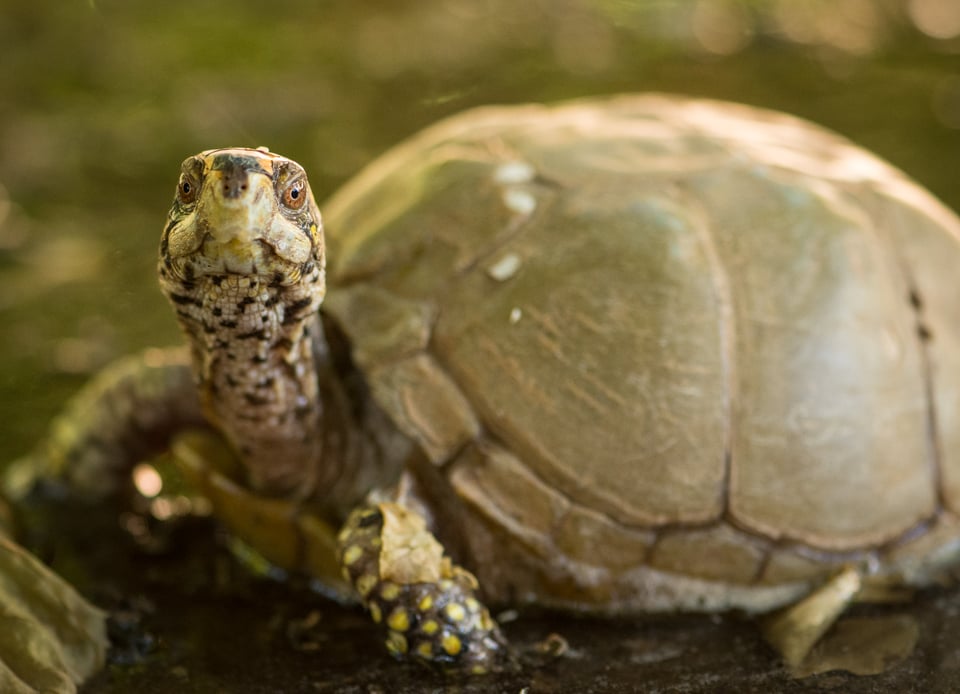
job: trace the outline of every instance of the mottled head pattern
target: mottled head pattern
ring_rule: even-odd
[[[318,394],[311,333],[317,330],[316,314],[324,294],[324,249],[320,215],[302,167],[285,157],[256,149],[222,149],[203,152],[184,161],[176,194],[160,244],[160,281],[191,343],[196,377],[206,415],[236,448],[247,468],[250,484],[267,493],[306,496],[325,480],[318,479],[323,444],[321,403]]]
[[[271,285],[288,287],[315,276],[322,297],[324,257],[320,215],[301,166],[292,160],[263,150],[243,149],[207,150],[183,162],[176,194],[161,241],[161,277],[188,283],[207,277],[243,277],[256,278]]]

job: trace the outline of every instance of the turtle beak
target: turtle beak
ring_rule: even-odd
[[[208,173],[197,208],[197,224],[218,243],[232,247],[233,253],[242,252],[243,247],[248,245],[261,236],[277,212],[272,179],[255,164],[251,166],[241,159],[231,158],[222,167],[218,167]]]

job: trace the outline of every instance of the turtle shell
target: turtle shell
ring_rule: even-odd
[[[504,591],[571,606],[763,608],[786,601],[841,562],[869,559],[905,582],[924,583],[956,553],[960,478],[960,220],[902,173],[835,134],[793,117],[734,104],[651,95],[469,111],[429,128],[381,157],[333,197],[324,208],[329,251],[327,312],[350,338],[354,357],[379,403],[434,462],[476,523],[469,530],[492,538],[474,545],[480,579]],[[523,560],[527,579],[501,565]]]

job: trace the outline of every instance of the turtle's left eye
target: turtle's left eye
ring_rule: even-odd
[[[283,206],[291,210],[298,210],[302,207],[306,200],[307,195],[305,183],[303,179],[298,179],[289,184],[283,191],[281,198]]]
[[[198,186],[193,179],[185,174],[182,174],[178,185],[177,196],[180,203],[185,204],[190,204],[196,200]]]

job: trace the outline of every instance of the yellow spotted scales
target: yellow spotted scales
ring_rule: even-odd
[[[443,556],[443,549],[427,529],[422,517],[397,504],[383,503],[361,507],[351,513],[338,536],[338,554],[345,579],[353,585],[375,622],[387,628],[385,644],[389,652],[398,657],[409,656],[434,663],[455,665],[459,669],[478,674],[502,667],[506,660],[506,643],[488,610],[476,599],[477,581],[472,574]]]

